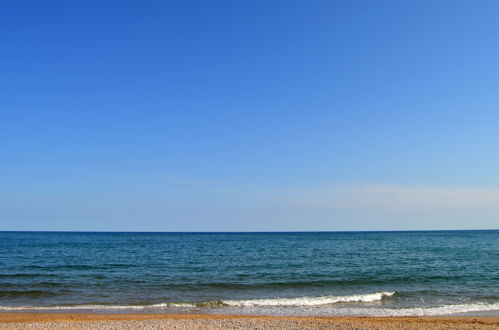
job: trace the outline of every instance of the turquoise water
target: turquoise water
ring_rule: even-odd
[[[431,231],[425,232],[331,232],[309,233],[80,233],[40,232],[0,232],[0,310],[42,310],[143,311],[322,315],[441,315],[464,312],[481,313],[497,313],[499,309],[499,231]]]

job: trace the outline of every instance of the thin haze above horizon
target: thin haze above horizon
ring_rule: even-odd
[[[221,231],[253,231],[499,229],[499,7],[498,1],[426,1],[99,1],[4,1],[0,3],[1,52],[0,99],[0,230]]]

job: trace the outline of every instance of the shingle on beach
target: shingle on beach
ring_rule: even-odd
[[[499,318],[495,317],[433,318],[383,318],[361,317],[284,317],[197,315],[188,316],[148,315],[139,316],[135,315],[75,315],[71,314],[55,316],[51,314],[30,314],[30,316],[14,315],[10,314],[0,316],[0,329],[94,329],[98,330],[117,329],[499,329]]]

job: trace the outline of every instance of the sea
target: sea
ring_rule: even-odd
[[[0,232],[0,311],[28,311],[71,312],[82,311],[104,313],[141,312],[288,315],[420,316],[449,315],[499,315],[499,230],[484,231],[335,232],[184,233],[54,232]]]

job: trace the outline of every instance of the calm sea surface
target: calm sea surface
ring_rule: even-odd
[[[0,310],[47,310],[142,311],[282,314],[311,315],[441,315],[465,312],[499,314],[499,231],[435,231],[431,232],[332,232],[310,233],[110,233],[0,232]]]

